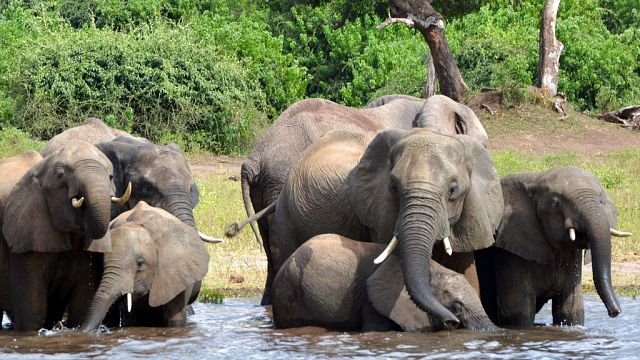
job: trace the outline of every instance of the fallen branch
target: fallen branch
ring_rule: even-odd
[[[490,106],[486,104],[482,104],[481,103],[480,108],[484,109],[489,112],[489,114],[493,116],[494,114],[495,116],[495,112],[489,107]]]
[[[635,105],[626,107],[613,111],[596,115],[596,118],[628,128],[640,130],[640,105]]]

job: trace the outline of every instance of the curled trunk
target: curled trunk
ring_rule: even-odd
[[[437,318],[448,328],[454,328],[458,326],[459,322],[455,315],[440,303],[434,295],[430,283],[430,264],[433,246],[437,238],[444,237],[443,233],[448,232],[447,212],[440,197],[436,193],[420,190],[410,190],[405,192],[399,213],[397,229],[398,233],[400,256],[402,260],[402,269],[406,288],[412,300],[419,308]]]

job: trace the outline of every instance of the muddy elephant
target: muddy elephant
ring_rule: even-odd
[[[128,312],[117,313],[110,326],[184,326],[186,322],[186,309],[208,269],[209,255],[205,245],[201,242],[195,229],[162,209],[149,206],[145,201],[139,201],[133,209],[123,213],[113,220],[110,226],[112,251],[104,254],[104,269],[102,279],[81,328],[84,332],[97,328],[105,317],[111,306],[123,296],[127,299]]]
[[[49,328],[56,322],[61,320],[66,309],[68,313],[67,326],[74,326],[78,324],[85,312],[100,275],[90,263],[97,261],[94,253],[101,253],[112,250],[108,229],[112,201],[123,202],[128,199],[114,197],[113,170],[111,163],[94,145],[82,142],[75,142],[61,148],[33,165],[20,179],[9,194],[3,211],[0,253],[2,285],[9,289],[0,300],[3,309],[8,312],[17,330],[36,330],[43,327]]]
[[[321,137],[330,131],[339,129],[359,132],[370,139],[380,130],[393,128],[405,129],[436,126],[440,130],[445,128],[448,134],[464,133],[468,129],[479,129],[473,134],[481,137],[477,139],[486,144],[487,140],[486,133],[473,111],[457,113],[458,109],[465,106],[443,96],[432,97],[426,100],[403,96],[396,96],[375,102],[370,108],[361,109],[348,107],[324,99],[306,99],[291,105],[274,123],[258,141],[241,167],[241,185],[244,204],[249,217],[274,205],[283,186],[290,168],[300,157],[304,150]],[[272,262],[271,239],[276,238],[273,214],[266,214],[258,223],[250,222],[258,242],[263,243],[270,265]],[[262,304],[270,304],[269,288],[276,270],[269,267]],[[234,236],[244,224],[239,226],[235,224],[227,232],[227,236]]]
[[[630,235],[614,230],[617,219],[616,208],[599,181],[594,175],[575,167],[563,167],[544,172],[532,172],[507,175],[501,180],[505,205],[501,223],[496,235],[495,246],[475,253],[482,300],[488,314],[496,324],[513,327],[533,327],[535,315],[547,301],[552,300],[553,323],[557,325],[580,325],[584,323],[583,297],[581,288],[582,270],[582,254],[585,249],[590,249],[593,261],[592,266],[595,286],[611,317],[617,316],[621,310],[611,285],[611,235]]]
[[[73,141],[84,141],[95,144],[112,140],[115,138],[120,136],[133,137],[129,133],[107,126],[101,119],[90,117],[81,125],[66,130],[50,139],[40,152],[41,156],[46,156],[52,153],[61,147]]]
[[[356,240],[397,245],[402,260],[405,283],[411,297],[421,309],[450,324],[458,323],[456,317],[435,299],[429,285],[429,264],[436,241],[450,253],[455,252],[466,253],[492,245],[494,232],[502,215],[503,202],[499,179],[488,152],[480,143],[465,135],[442,135],[424,129],[398,130],[383,130],[370,142],[361,134],[344,131],[331,132],[309,147],[297,164],[293,166],[275,207],[277,238],[272,247],[276,254],[274,268],[278,269],[297,248],[310,238],[325,233],[334,233]]]
[[[374,264],[374,259],[384,250],[385,245],[351,240],[335,234],[324,234],[313,238],[298,248],[284,264],[274,279],[273,288],[273,315],[274,325],[279,328],[310,326],[319,326],[335,330],[350,331],[381,331],[396,330],[428,332],[447,328],[439,319],[419,309],[411,300],[404,285],[400,261],[397,256],[391,255],[380,265]],[[477,293],[462,275],[431,261],[429,267],[431,286],[437,299],[460,320],[461,327],[481,331],[494,331],[498,330],[485,313]]]

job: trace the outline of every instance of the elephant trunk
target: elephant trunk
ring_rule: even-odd
[[[82,184],[81,186],[84,199],[85,217],[85,234],[91,239],[99,239],[105,236],[109,225],[111,213],[111,186],[109,178],[101,164],[94,160],[85,160],[77,165],[77,172]]]
[[[111,259],[107,260],[105,257],[105,265],[104,272],[97,291],[93,298],[84,320],[79,330],[86,332],[93,330],[99,327],[102,321],[105,317],[109,309],[118,299],[121,295],[133,292],[133,276],[126,276],[123,265],[118,265],[123,261],[118,261]]]
[[[455,328],[460,324],[456,316],[440,303],[434,295],[430,283],[430,264],[433,246],[436,238],[448,231],[448,221],[446,216],[447,212],[440,196],[435,192],[411,189],[406,191],[403,195],[396,228],[398,233],[400,256],[402,260],[402,269],[406,288],[412,300],[418,307],[441,321],[448,329]]]
[[[597,199],[578,203],[578,207],[584,214],[589,214],[586,218],[586,231],[589,236],[589,243],[592,255],[592,267],[594,283],[598,294],[605,305],[610,317],[616,317],[621,311],[618,301],[613,290],[611,278],[611,242],[610,225],[608,219],[600,203]]]
[[[165,200],[161,207],[176,217],[184,223],[196,229],[196,225],[189,192],[181,189],[169,188],[166,194]]]

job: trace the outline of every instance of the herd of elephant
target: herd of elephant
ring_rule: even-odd
[[[488,135],[471,108],[440,95],[425,99],[389,94],[361,108],[352,108],[321,99],[306,99],[289,106],[258,141],[241,167],[241,190],[248,218],[227,228],[230,238],[249,223],[266,252],[268,267],[262,305],[272,305],[275,327],[320,326],[338,330],[382,330],[431,331],[461,327],[477,330],[532,326],[536,312],[551,299],[554,324],[584,324],[581,284],[583,250],[591,250],[595,287],[612,318],[621,311],[611,285],[611,236],[630,236],[616,229],[616,208],[595,176],[576,167],[565,167],[542,173],[518,173],[499,178],[488,151]],[[88,331],[103,325],[183,326],[208,268],[209,255],[204,242],[219,242],[197,230],[193,210],[199,200],[198,188],[184,155],[176,144],[159,145],[109,127],[96,118],[53,137],[42,150],[0,160],[0,312],[5,311],[16,330],[27,331],[53,327],[64,319],[66,326]]]

